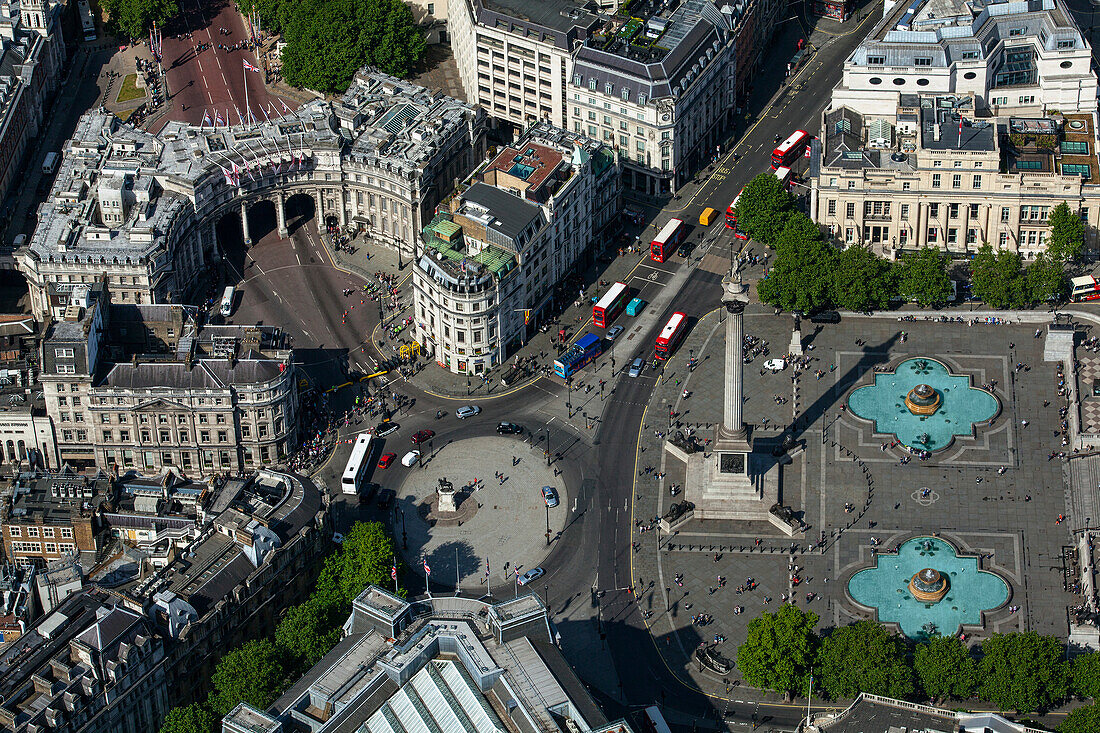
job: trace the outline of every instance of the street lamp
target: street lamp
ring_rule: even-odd
[[[471,385],[469,373],[467,373],[466,376],[467,395],[470,396],[471,392]]]
[[[546,543],[548,547],[550,543],[551,532],[549,522],[549,506],[544,499],[545,508],[546,512]]]
[[[551,455],[550,451],[551,447],[550,442],[550,433],[548,425],[544,428],[546,433],[546,447],[545,452],[546,456],[547,466],[551,466]]]
[[[568,419],[572,417],[572,411],[571,398],[572,378],[568,377],[566,380],[567,390],[567,399],[566,403]]]

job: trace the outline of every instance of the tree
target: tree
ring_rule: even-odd
[[[283,653],[267,639],[252,640],[225,654],[217,664],[212,679],[214,689],[210,697],[210,703],[216,713],[225,715],[240,702],[245,702],[258,709],[264,709],[274,701],[282,690],[286,675]]]
[[[1094,652],[1081,655],[1074,659],[1070,667],[1070,671],[1073,693],[1083,698],[1100,698],[1100,652]]]
[[[1093,704],[1088,706],[1079,707],[1069,712],[1066,717],[1057,728],[1058,733],[1095,733],[1100,730],[1100,704]]]
[[[775,614],[764,613],[749,623],[747,640],[737,650],[737,663],[746,682],[757,687],[792,693],[806,689],[808,676],[819,642],[814,629],[820,617],[812,612],[807,612],[785,603]]]
[[[778,179],[770,173],[762,173],[751,180],[741,191],[735,211],[738,218],[738,228],[746,233],[754,240],[773,246],[783,229],[785,221],[793,209],[794,199]]]
[[[914,655],[914,668],[921,686],[932,700],[943,700],[948,698],[963,699],[971,697],[978,686],[977,666],[964,644],[957,637],[935,635],[916,647]]]
[[[327,93],[339,93],[346,90],[356,72],[364,65],[369,64],[396,76],[405,76],[423,56],[426,44],[409,8],[400,0],[294,0],[283,3],[277,14],[287,44],[282,54],[284,76],[290,84]]]
[[[1018,254],[1005,250],[995,250],[987,243],[981,247],[971,264],[973,294],[991,308],[1019,308],[1028,305],[1028,288],[1022,269],[1022,260]]]
[[[944,303],[951,297],[951,284],[947,274],[947,262],[945,257],[935,249],[924,247],[917,252],[904,255],[898,276],[898,290],[900,295],[925,307]]]
[[[290,608],[276,627],[275,642],[278,647],[296,660],[299,668],[308,669],[318,662],[340,639],[341,629],[330,610],[320,602],[312,598],[304,603]]]
[[[171,709],[167,714],[160,728],[160,733],[214,733],[217,722],[216,716],[204,705],[200,703],[193,703],[189,705]]]
[[[831,697],[854,697],[862,692],[903,699],[912,695],[915,689],[913,670],[907,663],[905,643],[882,626],[870,621],[861,621],[836,629],[823,640],[815,669],[819,671],[820,683]]]
[[[890,265],[865,247],[850,246],[837,254],[832,271],[831,286],[831,300],[836,306],[857,312],[873,309],[887,308],[889,300],[896,292],[896,276]]]
[[[370,584],[384,585],[390,582],[390,567],[395,555],[394,546],[380,522],[356,522],[345,537],[340,551],[329,556],[319,576],[313,599],[320,604],[319,608],[337,615],[345,615],[354,599]]]
[[[1026,288],[1030,303],[1034,305],[1052,301],[1056,302],[1064,299],[1066,295],[1066,279],[1062,264],[1045,253],[1041,253],[1036,259],[1026,270]]]
[[[1054,208],[1049,217],[1050,236],[1047,242],[1047,252],[1053,261],[1063,263],[1077,258],[1084,244],[1084,224],[1079,216],[1071,210],[1064,201]]]
[[[981,677],[980,694],[982,698],[996,705],[1002,710],[1015,710],[1020,712],[1043,711],[1066,696],[1068,689],[1067,665],[1063,662],[1064,647],[1056,637],[1042,636],[1034,632],[1018,633],[995,634],[982,644]]]
[[[145,37],[154,23],[160,26],[180,12],[176,0],[103,0],[101,5],[108,15],[108,25],[111,32],[120,33],[131,39],[139,39]]]
[[[809,313],[828,306],[830,289],[831,275],[836,257],[836,250],[819,237],[801,243],[791,240],[778,247],[775,261],[765,278],[757,283],[758,295],[762,301],[785,310]],[[791,228],[799,228],[800,224],[794,223]]]

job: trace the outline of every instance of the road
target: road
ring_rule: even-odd
[[[209,125],[219,117],[223,124],[238,124],[247,120],[248,108],[252,109],[253,121],[264,122],[267,116],[275,117],[294,105],[269,94],[264,84],[262,72],[246,71],[246,63],[260,69],[255,53],[245,48],[224,51],[219,45],[230,47],[247,39],[248,35],[243,21],[234,4],[220,0],[182,0],[180,15],[163,34],[162,52],[169,92],[174,103],[169,116],[160,121],[155,132],[170,119],[202,125],[205,115],[209,113]],[[205,50],[197,51],[198,44],[210,44]]]

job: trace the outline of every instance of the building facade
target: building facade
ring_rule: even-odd
[[[17,475],[0,498],[0,527],[3,537],[5,557],[15,565],[45,568],[52,563],[67,559],[78,559],[90,566],[95,563],[104,545],[105,528],[98,514],[101,506],[112,499],[113,492],[110,480],[102,474],[92,477],[66,471],[58,473],[29,473]]]
[[[243,471],[272,463],[289,454],[296,445],[298,401],[292,356],[277,328],[241,326],[197,326],[192,308],[168,305],[113,305],[107,288],[100,282],[87,290],[84,307],[69,305],[66,319],[53,324],[42,344],[42,380],[47,410],[55,425],[60,460],[76,467],[98,466],[116,473],[134,469],[149,474],[171,469],[195,475]]]
[[[106,275],[117,304],[173,303],[183,301],[219,253],[215,227],[226,215],[239,219],[244,243],[250,244],[249,211],[258,206],[273,207],[279,235],[287,236],[287,203],[296,198],[328,226],[359,229],[376,241],[411,257],[420,228],[429,221],[441,196],[484,158],[484,111],[375,71],[363,70],[338,102],[316,100],[281,118],[249,126],[205,128],[172,121],[157,136],[135,129],[102,109],[84,114],[66,147],[52,191],[38,213],[39,223],[27,244],[15,253],[17,265],[28,281],[33,312],[59,318],[77,291]]]
[[[513,147],[507,147],[476,173],[449,202],[438,218],[424,230],[423,250],[412,273],[417,339],[439,365],[456,373],[481,374],[503,363],[535,330],[557,297],[570,297],[560,292],[560,282],[590,252],[597,235],[614,219],[621,207],[621,183],[616,157],[605,145],[540,123]]]
[[[644,0],[609,9],[591,2],[516,0],[458,0],[450,7],[450,22],[456,58],[467,98],[484,106],[491,116],[522,130],[540,119],[595,139],[617,150],[622,158],[626,186],[653,195],[666,197],[720,153],[784,5],[774,0],[719,4],[706,0],[688,0],[677,5]]]

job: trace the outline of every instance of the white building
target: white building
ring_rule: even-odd
[[[981,0],[917,0],[913,2],[887,2],[882,20],[844,63],[842,82],[833,91],[832,108],[845,106],[862,115],[893,115],[901,94],[914,93],[973,98],[976,113],[1036,117],[1055,111],[1064,113],[1091,112],[1097,109],[1097,81],[1090,69],[1091,49],[1064,5],[1057,0],[985,2]]]
[[[479,169],[424,232],[423,250],[413,271],[414,304],[417,339],[441,366],[456,373],[481,374],[499,365],[534,332],[544,313],[559,295],[559,283],[589,251],[598,234],[620,210],[620,172],[614,155],[606,146],[546,125],[537,125],[514,147],[505,147],[494,160]]]

